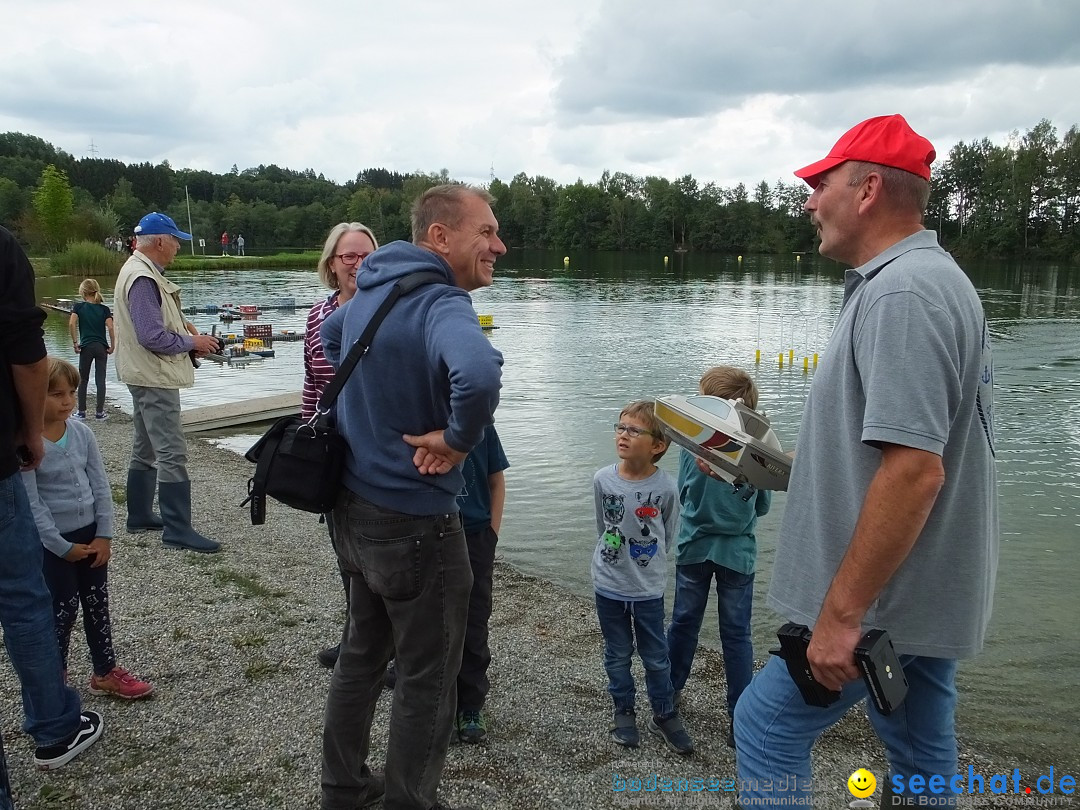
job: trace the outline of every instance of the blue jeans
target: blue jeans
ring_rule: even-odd
[[[753,670],[753,653],[751,626],[754,574],[744,574],[709,561],[700,563],[676,566],[676,592],[671,624],[667,634],[673,688],[679,690],[685,687],[696,652],[700,630],[708,603],[710,586],[714,577],[716,582],[718,626],[723,652],[727,691],[727,704],[729,715],[733,714],[739,697],[751,681]]]
[[[81,707],[78,693],[63,683],[61,659],[56,637],[52,598],[42,572],[43,550],[20,473],[0,481],[0,616],[7,652],[20,681],[25,718],[23,728],[34,740],[38,747],[51,746],[66,740],[79,728]]]
[[[335,545],[341,568],[350,577],[349,618],[327,699],[323,739],[322,810],[352,810],[374,796],[368,761],[372,720],[388,660],[395,657],[397,677],[386,750],[384,809],[389,810],[426,810],[434,806],[452,730],[456,706],[456,677],[460,667],[473,576],[459,513],[418,517],[384,509],[345,489],[334,510]]]
[[[811,748],[822,732],[840,720],[849,708],[868,696],[863,679],[845,684],[839,700],[826,709],[806,705],[781,659],[772,657],[752,681],[736,707],[734,727],[740,800],[755,799],[746,806],[786,808],[799,805],[793,797],[806,797],[808,807],[812,796]],[[956,774],[957,750],[954,725],[956,660],[914,656],[899,656],[910,689],[902,705],[889,716],[881,715],[871,703],[867,705],[870,721],[886,749],[891,775],[899,774],[905,777]],[[767,780],[772,780],[773,790],[763,789]],[[878,784],[884,787],[888,781],[879,777]]]
[[[604,664],[609,680],[609,689],[616,711],[635,710],[635,687],[631,670],[631,661],[636,639],[638,652],[645,670],[647,691],[653,713],[658,716],[666,716],[674,713],[674,705],[667,645],[664,635],[664,602],[662,598],[640,601],[614,600],[596,593],[596,607],[604,642]]]

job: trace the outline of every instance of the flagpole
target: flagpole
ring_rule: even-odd
[[[187,208],[189,231],[192,237],[190,240],[190,246],[191,254],[194,258],[195,253],[194,248],[194,236],[192,226],[190,206],[190,198],[187,184],[185,184],[185,193]]]

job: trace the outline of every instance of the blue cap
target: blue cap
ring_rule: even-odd
[[[143,217],[134,229],[135,235],[170,235],[185,240],[192,240],[191,235],[179,230],[173,219],[166,215],[156,212],[151,212]]]

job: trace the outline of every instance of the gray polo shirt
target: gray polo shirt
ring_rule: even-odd
[[[948,253],[939,247],[934,231],[920,231],[897,243],[861,267],[846,272],[844,302],[805,405],[769,595],[769,605],[790,620],[813,626],[832,580],[847,549],[869,485],[881,461],[878,443],[893,443],[941,455],[946,479],[921,535],[908,556],[866,614],[864,626],[888,629],[898,653],[953,658],[972,656],[981,648],[990,613],[997,565],[999,539],[993,429],[993,362],[986,321],[976,290]]]

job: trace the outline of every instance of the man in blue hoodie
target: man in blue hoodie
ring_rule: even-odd
[[[492,284],[494,263],[505,251],[486,191],[460,185],[442,185],[426,191],[412,207],[412,244],[396,240],[366,257],[357,276],[357,295],[325,321],[320,332],[326,357],[337,368],[395,282],[417,271],[434,271],[447,282],[422,286],[396,301],[336,402],[337,423],[349,446],[343,490],[334,513],[342,571],[350,577],[350,622],[331,682],[325,718],[322,777],[322,810],[354,810],[384,797],[386,810],[426,810],[443,807],[436,797],[455,714],[455,681],[461,659],[473,575],[456,500],[464,485],[460,465],[492,421],[499,397],[502,357],[481,331],[468,291]],[[388,660],[396,659],[397,680],[386,755],[385,780],[367,766],[372,718]]]

